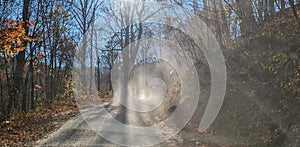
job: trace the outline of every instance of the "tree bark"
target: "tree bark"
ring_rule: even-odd
[[[269,0],[269,3],[270,13],[272,17],[274,16],[276,12],[275,11],[275,7],[274,6],[275,0]]]
[[[281,1],[281,8],[282,10],[285,9],[285,0],[281,0],[280,3]]]
[[[21,51],[16,57],[16,60],[17,64],[14,72],[14,76],[12,93],[10,94],[10,98],[8,106],[8,115],[10,115],[13,106],[16,108],[18,106],[17,102],[21,95],[23,84],[24,86],[24,74],[25,56],[25,51]],[[29,10],[30,0],[24,0],[23,2],[23,6],[22,17],[24,22],[24,26],[25,32],[27,35],[29,30],[28,28],[29,16]],[[27,42],[24,42],[24,45],[27,46]],[[26,99],[24,100],[23,98],[23,101],[26,101]]]
[[[300,26],[300,18],[298,16],[297,12],[296,7],[293,0],[289,0],[289,3],[290,5],[295,19],[298,24],[299,28]]]
[[[238,8],[238,16],[242,19],[242,23],[240,25],[242,36],[247,36],[251,34],[253,30],[256,26],[255,20],[254,13],[252,6],[252,1],[250,0],[236,0],[236,1]]]

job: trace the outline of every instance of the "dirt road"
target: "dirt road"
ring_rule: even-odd
[[[100,105],[93,107],[89,107],[85,110],[81,111],[81,115],[77,115],[69,120],[58,130],[49,135],[44,139],[37,142],[39,146],[121,146],[107,140],[96,133],[98,131],[90,127],[91,123],[95,123],[101,125],[100,123],[102,122],[104,114],[104,107],[108,111],[114,116],[116,120],[129,125],[141,126],[148,125],[152,123],[150,118],[146,116],[140,116],[131,112],[127,111],[124,107],[116,106],[111,106],[110,103],[104,103],[102,106]],[[109,130],[106,130],[108,134],[114,137],[119,138],[122,133],[126,135],[131,135],[131,133],[124,131],[115,129],[115,132],[113,128]],[[177,135],[170,140],[162,144],[170,146],[179,145],[180,137]],[[126,142],[135,141],[133,137],[132,139],[127,139]],[[150,136],[145,136],[145,138],[152,137]],[[158,133],[164,133],[162,132],[155,132]],[[83,115],[86,119],[83,119]],[[88,118],[86,116],[91,116]],[[87,119],[92,119],[92,121]]]
[[[297,146],[299,143],[299,124],[296,123],[287,128],[287,119],[288,115],[282,111],[274,111],[281,110],[279,106],[275,105],[276,100],[271,101],[267,101],[266,97],[275,99],[277,94],[267,86],[252,84],[257,82],[245,83],[241,78],[240,83],[236,80],[231,80],[228,85],[228,92],[221,111],[216,120],[208,132],[199,133],[196,129],[200,120],[196,119],[195,123],[186,125],[179,133],[163,142],[153,146],[207,146],[211,147],[230,146]],[[164,128],[151,132],[131,132],[121,127],[117,123],[109,122],[107,126],[103,126],[103,121],[106,117],[105,111],[122,124],[126,124],[132,126],[141,127],[150,126],[161,121],[165,118],[158,115],[149,115],[128,110],[118,104],[108,102],[100,105],[95,105],[90,107],[80,108],[82,114],[72,118],[65,123],[61,128],[49,135],[44,139],[37,142],[37,146],[123,146],[110,141],[118,142],[122,141],[128,144],[146,144],[156,139],[157,136],[162,136],[167,133]],[[99,131],[107,137],[109,137],[111,141],[99,135]],[[143,106],[138,103],[134,106]],[[134,103],[128,100],[128,103]]]
[[[148,126],[154,123],[152,118],[147,117],[147,115],[141,115],[127,110],[123,107],[110,105],[112,103],[103,103],[105,104],[92,107],[87,107],[85,111],[81,111],[81,115],[78,115],[68,120],[61,128],[49,135],[44,139],[37,142],[37,146],[106,146],[123,146],[118,144],[113,143],[102,137],[96,133],[98,130],[94,128],[92,130],[93,123],[97,124],[102,121],[104,113],[104,108],[109,111],[112,116],[119,121],[126,124],[136,126]],[[238,138],[227,136],[219,135],[211,133],[200,133],[195,130],[190,128],[190,126],[186,126],[188,127],[183,128],[180,132],[171,138],[159,144],[153,145],[158,147],[163,146],[210,146],[214,147],[228,145],[232,146],[249,145],[254,140],[247,140],[247,138]],[[107,134],[116,139],[116,140],[121,139],[127,143],[132,145],[132,142],[146,142],[164,133],[163,130],[155,132],[156,136],[149,132],[149,135],[139,134],[134,134],[131,132],[122,131],[122,129],[118,129],[114,126],[114,128],[103,130]],[[136,140],[135,135],[143,136],[144,140]],[[85,119],[82,119],[84,115]]]

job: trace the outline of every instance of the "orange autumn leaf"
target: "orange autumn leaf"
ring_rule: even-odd
[[[8,20],[8,24],[15,25],[17,25],[16,21],[10,20]]]
[[[23,138],[23,132],[22,131],[20,132],[19,133],[20,138]]]
[[[21,44],[22,42],[20,38],[17,38],[17,42],[16,40],[17,44]]]
[[[14,55],[21,51],[24,51],[26,47],[26,43],[28,42],[32,42],[33,40],[32,38],[27,35],[25,29],[23,25],[24,23],[21,21],[8,20],[7,23],[8,25],[1,26],[0,29],[1,33],[0,34],[1,41],[0,39],[0,52],[4,53],[8,58],[9,58]],[[33,25],[32,23],[29,25]]]
[[[243,23],[243,19],[239,19],[239,24],[242,24]]]
[[[25,47],[20,47],[15,49],[18,51],[24,51],[25,49]]]
[[[29,26],[32,27],[34,27],[34,23],[30,22],[29,21]]]
[[[62,8],[62,5],[61,5],[57,3],[56,6],[58,9]]]

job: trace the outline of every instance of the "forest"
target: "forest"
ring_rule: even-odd
[[[139,77],[139,75],[127,75],[130,73],[119,71],[120,64],[127,62],[138,67],[145,64],[155,62],[163,58],[164,48],[174,48],[166,43],[158,43],[154,40],[171,40],[189,55],[200,80],[200,87],[204,89],[204,97],[213,87],[208,85],[212,84],[213,74],[209,73],[211,61],[202,54],[206,54],[201,45],[184,31],[185,27],[177,28],[168,24],[144,21],[152,16],[155,9],[163,11],[164,7],[156,6],[148,7],[144,3],[160,3],[165,7],[176,6],[202,21],[204,26],[209,29],[202,32],[195,30],[195,34],[200,33],[211,33],[218,45],[211,45],[219,47],[224,57],[227,75],[227,86],[224,103],[219,114],[208,133],[231,133],[230,129],[222,129],[227,122],[232,127],[239,126],[233,136],[240,135],[245,131],[241,124],[247,124],[246,119],[250,122],[263,122],[266,114],[273,122],[274,126],[269,128],[270,124],[264,124],[254,127],[253,133],[244,136],[253,136],[257,131],[261,133],[258,141],[254,139],[249,140],[263,146],[296,146],[300,144],[299,135],[293,135],[300,132],[299,120],[300,82],[300,0],[149,0],[0,0],[0,141],[0,146],[16,146],[25,145],[41,139],[50,132],[54,131],[70,118],[79,114],[79,110],[83,104],[109,102],[116,93],[127,94],[126,89],[132,85],[129,81],[122,82],[111,80],[117,76],[126,77]],[[148,69],[143,71],[144,77],[151,77],[150,73],[162,70],[168,70],[168,74],[159,75],[164,78],[170,75],[175,79],[166,78],[165,86],[170,86],[175,80],[175,87],[182,84],[176,84],[176,76],[180,76],[181,72],[175,72],[166,64],[167,68],[150,65]],[[169,17],[181,21],[181,11],[164,11]],[[193,74],[183,72],[182,80],[187,81]],[[196,112],[202,115],[205,108],[199,103]],[[176,60],[183,58],[181,52],[174,49]],[[203,146],[215,146],[208,142],[215,142],[210,140],[196,145]],[[181,100],[167,99],[167,104],[171,105]],[[199,122],[200,117],[193,116],[191,122]],[[124,13],[116,11],[119,7],[124,7]],[[250,110],[246,105],[248,99],[252,105]],[[171,96],[181,93],[176,91],[166,95]],[[261,113],[251,114],[252,108],[257,109],[252,112],[265,111]],[[153,42],[146,42],[142,40],[152,38]],[[294,132],[291,139],[287,139],[290,132]],[[207,104],[209,99],[204,99],[202,103]],[[226,142],[217,145],[226,147]],[[187,146],[194,145],[192,140]],[[147,49],[143,53],[139,48]],[[251,115],[243,119],[242,115]],[[125,70],[130,67],[124,64]],[[153,20],[160,21],[155,16]],[[183,64],[191,61],[182,61]],[[137,8],[133,7],[142,4]]]

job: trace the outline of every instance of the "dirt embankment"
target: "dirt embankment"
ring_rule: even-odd
[[[299,114],[299,105],[292,105],[288,104],[284,90],[278,86],[276,82],[279,77],[265,67],[271,65],[273,56],[283,51],[284,49],[289,48],[295,44],[295,38],[291,39],[286,42],[277,38],[267,37],[258,37],[236,45],[237,46],[224,52],[227,70],[227,90],[223,105],[217,118],[209,130],[211,132],[216,135],[226,136],[229,138],[234,138],[233,141],[246,140],[244,145],[263,146],[276,146],[280,145],[289,146],[294,146],[299,144],[300,135],[299,134],[300,131],[298,123],[300,119]],[[201,95],[198,109],[191,122],[195,124],[200,122],[204,110],[207,103],[210,90],[210,88],[204,87],[201,91]],[[200,79],[201,78],[209,77],[204,80],[204,85],[208,83],[210,79],[208,74],[198,70]],[[296,42],[300,42],[300,40],[296,38]],[[300,104],[296,100],[294,103]]]

